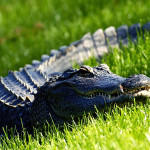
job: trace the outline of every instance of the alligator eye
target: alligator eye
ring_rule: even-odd
[[[106,64],[100,64],[98,68],[101,70],[105,70],[110,73],[111,72],[108,65]]]
[[[87,76],[91,74],[93,74],[93,68],[88,66],[81,66],[80,70],[79,68],[79,72],[80,72],[82,76]]]

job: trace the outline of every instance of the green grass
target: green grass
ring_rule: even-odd
[[[108,111],[104,114],[99,112],[97,119],[93,119],[91,116],[84,118],[81,122],[77,124],[73,124],[71,129],[67,127],[64,129],[64,133],[58,130],[54,130],[48,133],[44,136],[40,133],[34,138],[29,135],[29,143],[25,139],[21,140],[17,137],[13,138],[9,140],[5,140],[4,146],[0,148],[3,149],[59,149],[90,149],[88,150],[95,149],[127,149],[125,150],[132,149],[149,149],[150,145],[150,117],[149,104],[139,105],[133,106],[133,105],[121,108],[115,107],[112,111]]]
[[[112,25],[116,27],[116,28],[123,24],[131,25],[134,23],[140,22],[143,24],[150,20],[149,10],[150,6],[150,1],[148,0],[140,1],[142,0],[111,0],[107,1],[101,0],[78,0],[74,1],[66,0],[62,0],[58,1],[54,0],[41,0],[43,1],[35,0],[1,0],[0,3],[0,76],[6,76],[9,70],[17,70],[22,67],[26,64],[30,64],[33,59],[39,59],[43,53],[49,54],[50,49],[57,49],[63,45],[67,45],[72,42],[81,38],[85,33],[89,32],[93,32],[99,28],[103,28],[104,29]]]
[[[123,24],[127,24],[130,25],[137,22],[141,22],[143,24],[150,20],[149,11],[150,5],[150,1],[141,1],[135,0],[129,1],[123,1],[111,0],[108,2],[95,0],[94,2],[87,0],[83,1],[79,0],[74,1],[64,0],[60,1],[48,0],[39,1],[35,0],[18,1],[14,0],[1,0],[0,3],[0,75],[4,76],[8,74],[8,70],[16,70],[35,59],[40,59],[40,56],[44,53],[49,53],[50,49],[54,48],[58,48],[62,45],[67,45],[71,42],[80,39],[84,33],[91,31],[92,32],[99,28],[105,28],[111,25],[117,27]],[[28,143],[24,135],[22,140],[18,135],[9,139],[6,137],[0,145],[0,149],[116,149],[149,149],[150,145],[150,105],[149,98],[145,104],[139,104],[120,106],[115,106],[111,108],[107,108],[106,112],[97,112],[98,116],[94,118],[91,116],[85,117],[77,123],[73,122],[73,125],[67,126],[62,132],[58,128],[52,129],[43,136],[39,131],[35,137],[28,135],[29,140]],[[137,46],[131,43],[128,47],[124,47],[120,50],[112,50],[109,54],[104,56],[101,62],[109,65],[112,72],[127,77],[133,74],[143,73],[150,77],[150,38],[148,34],[144,42],[140,37]],[[99,65],[95,58],[90,58],[89,60],[85,60],[85,63],[92,66]]]
[[[149,32],[146,36],[145,34],[146,40],[144,41],[142,37],[140,37],[138,38],[138,42],[135,46],[135,44],[130,42],[131,43],[127,46],[129,47],[123,47],[119,50],[115,48],[110,50],[109,54],[104,55],[104,57],[98,62],[95,57],[90,58],[89,60],[85,60],[84,63],[84,64],[92,66],[99,65],[99,62],[109,64],[107,65],[110,66],[110,69],[112,72],[125,77],[129,77],[130,75],[137,74],[144,74],[148,76],[150,76],[150,69],[149,71],[150,64],[150,60],[149,62],[150,56],[150,41]]]
[[[137,104],[136,101],[132,104],[128,104],[120,106],[116,105],[116,106],[109,107],[104,111],[97,112],[97,117],[93,118],[90,114],[87,118],[86,116],[77,123],[73,122],[71,126],[66,126],[62,132],[57,128],[50,128],[48,133],[47,131],[45,136],[41,132],[35,131],[38,133],[34,136],[28,135],[29,140],[28,143],[24,135],[23,139],[18,138],[20,136],[12,136],[9,140],[6,136],[3,141],[3,144],[0,145],[0,149],[90,149],[139,149],[149,149],[150,145],[150,102],[148,98],[143,105],[143,102]],[[135,73],[143,73],[150,76],[150,72],[148,68],[150,67],[150,61],[149,63],[150,55],[150,39],[148,35],[145,41],[140,37],[136,46],[131,43],[128,48],[123,48],[120,50],[115,49],[107,55],[103,56],[102,63],[107,63],[110,67],[112,71],[121,75],[125,76],[129,76]],[[94,66],[98,63],[94,57],[84,63],[89,65]]]

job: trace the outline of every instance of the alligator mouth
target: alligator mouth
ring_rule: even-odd
[[[99,91],[96,90],[84,93],[77,92],[80,96],[86,99],[92,99],[96,97],[101,96],[108,99],[113,99],[118,98],[124,96],[129,96],[135,98],[133,97],[141,96],[146,97],[150,97],[150,87],[140,87],[142,88],[132,89],[123,89],[123,91],[122,92],[118,91],[114,91],[114,92],[110,94]]]
[[[134,97],[139,96],[141,96],[150,97],[150,87],[146,86],[147,87],[143,87],[135,89],[130,90],[126,89],[124,89],[124,93],[129,95],[133,95]]]

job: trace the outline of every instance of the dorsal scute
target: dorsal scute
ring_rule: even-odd
[[[19,71],[12,72],[11,70],[8,75],[9,76],[7,76],[3,78],[1,76],[0,81],[0,103],[3,103],[4,105],[3,107],[7,106],[14,107],[14,108],[20,106],[18,107],[23,107],[28,104],[32,103],[34,99],[34,95],[37,91],[37,88],[41,86],[47,81],[47,77],[41,73],[41,71],[34,69],[28,69],[24,68]]]

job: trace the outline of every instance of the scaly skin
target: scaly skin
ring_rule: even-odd
[[[53,119],[55,124],[62,124],[66,121],[70,121],[72,117],[76,118],[88,113],[95,113],[95,106],[99,110],[103,109],[105,105],[109,105],[112,103],[118,103],[133,99],[150,97],[150,78],[142,74],[130,76],[129,78],[124,78],[115,74],[111,73],[108,66],[106,64],[102,64],[98,67],[83,66],[79,69],[70,69],[66,71],[54,81],[47,82],[40,88],[35,96],[35,101],[34,101],[30,111],[31,121],[33,125],[41,127],[47,120],[51,124]]]
[[[94,55],[96,58],[100,57],[109,52],[109,46],[119,48],[121,41],[122,45],[128,45],[128,34],[130,37],[132,42],[137,42],[137,31],[150,31],[150,22],[142,26],[138,23],[131,26],[123,25],[116,29],[114,27],[110,27],[104,30],[99,29],[92,34],[89,33],[85,35],[79,40],[70,44],[69,46],[63,46],[58,49],[60,50],[51,50],[50,56],[46,55],[42,55],[41,61],[33,60],[32,65],[27,65],[19,71],[9,72],[8,76],[0,79],[0,134],[3,134],[2,128],[7,126],[9,128],[16,126],[18,131],[21,132],[23,126],[29,130],[31,130],[32,126],[42,126],[47,120],[50,124],[53,118],[54,124],[62,124],[66,121],[70,121],[71,116],[77,117],[82,115],[83,113],[94,112],[95,110],[95,106],[99,109],[114,102],[124,101],[125,99],[138,98],[142,93],[143,97],[149,97],[149,78],[143,75],[133,76],[126,79],[111,73],[107,65],[102,65],[96,69],[97,68],[86,67],[82,67],[78,70],[71,69],[65,72],[64,71],[72,67],[72,63],[76,62],[81,65],[84,60]],[[146,89],[135,93],[123,94],[129,91],[140,89],[141,87]],[[121,95],[116,97],[118,91]],[[63,72],[65,73],[58,73]]]

